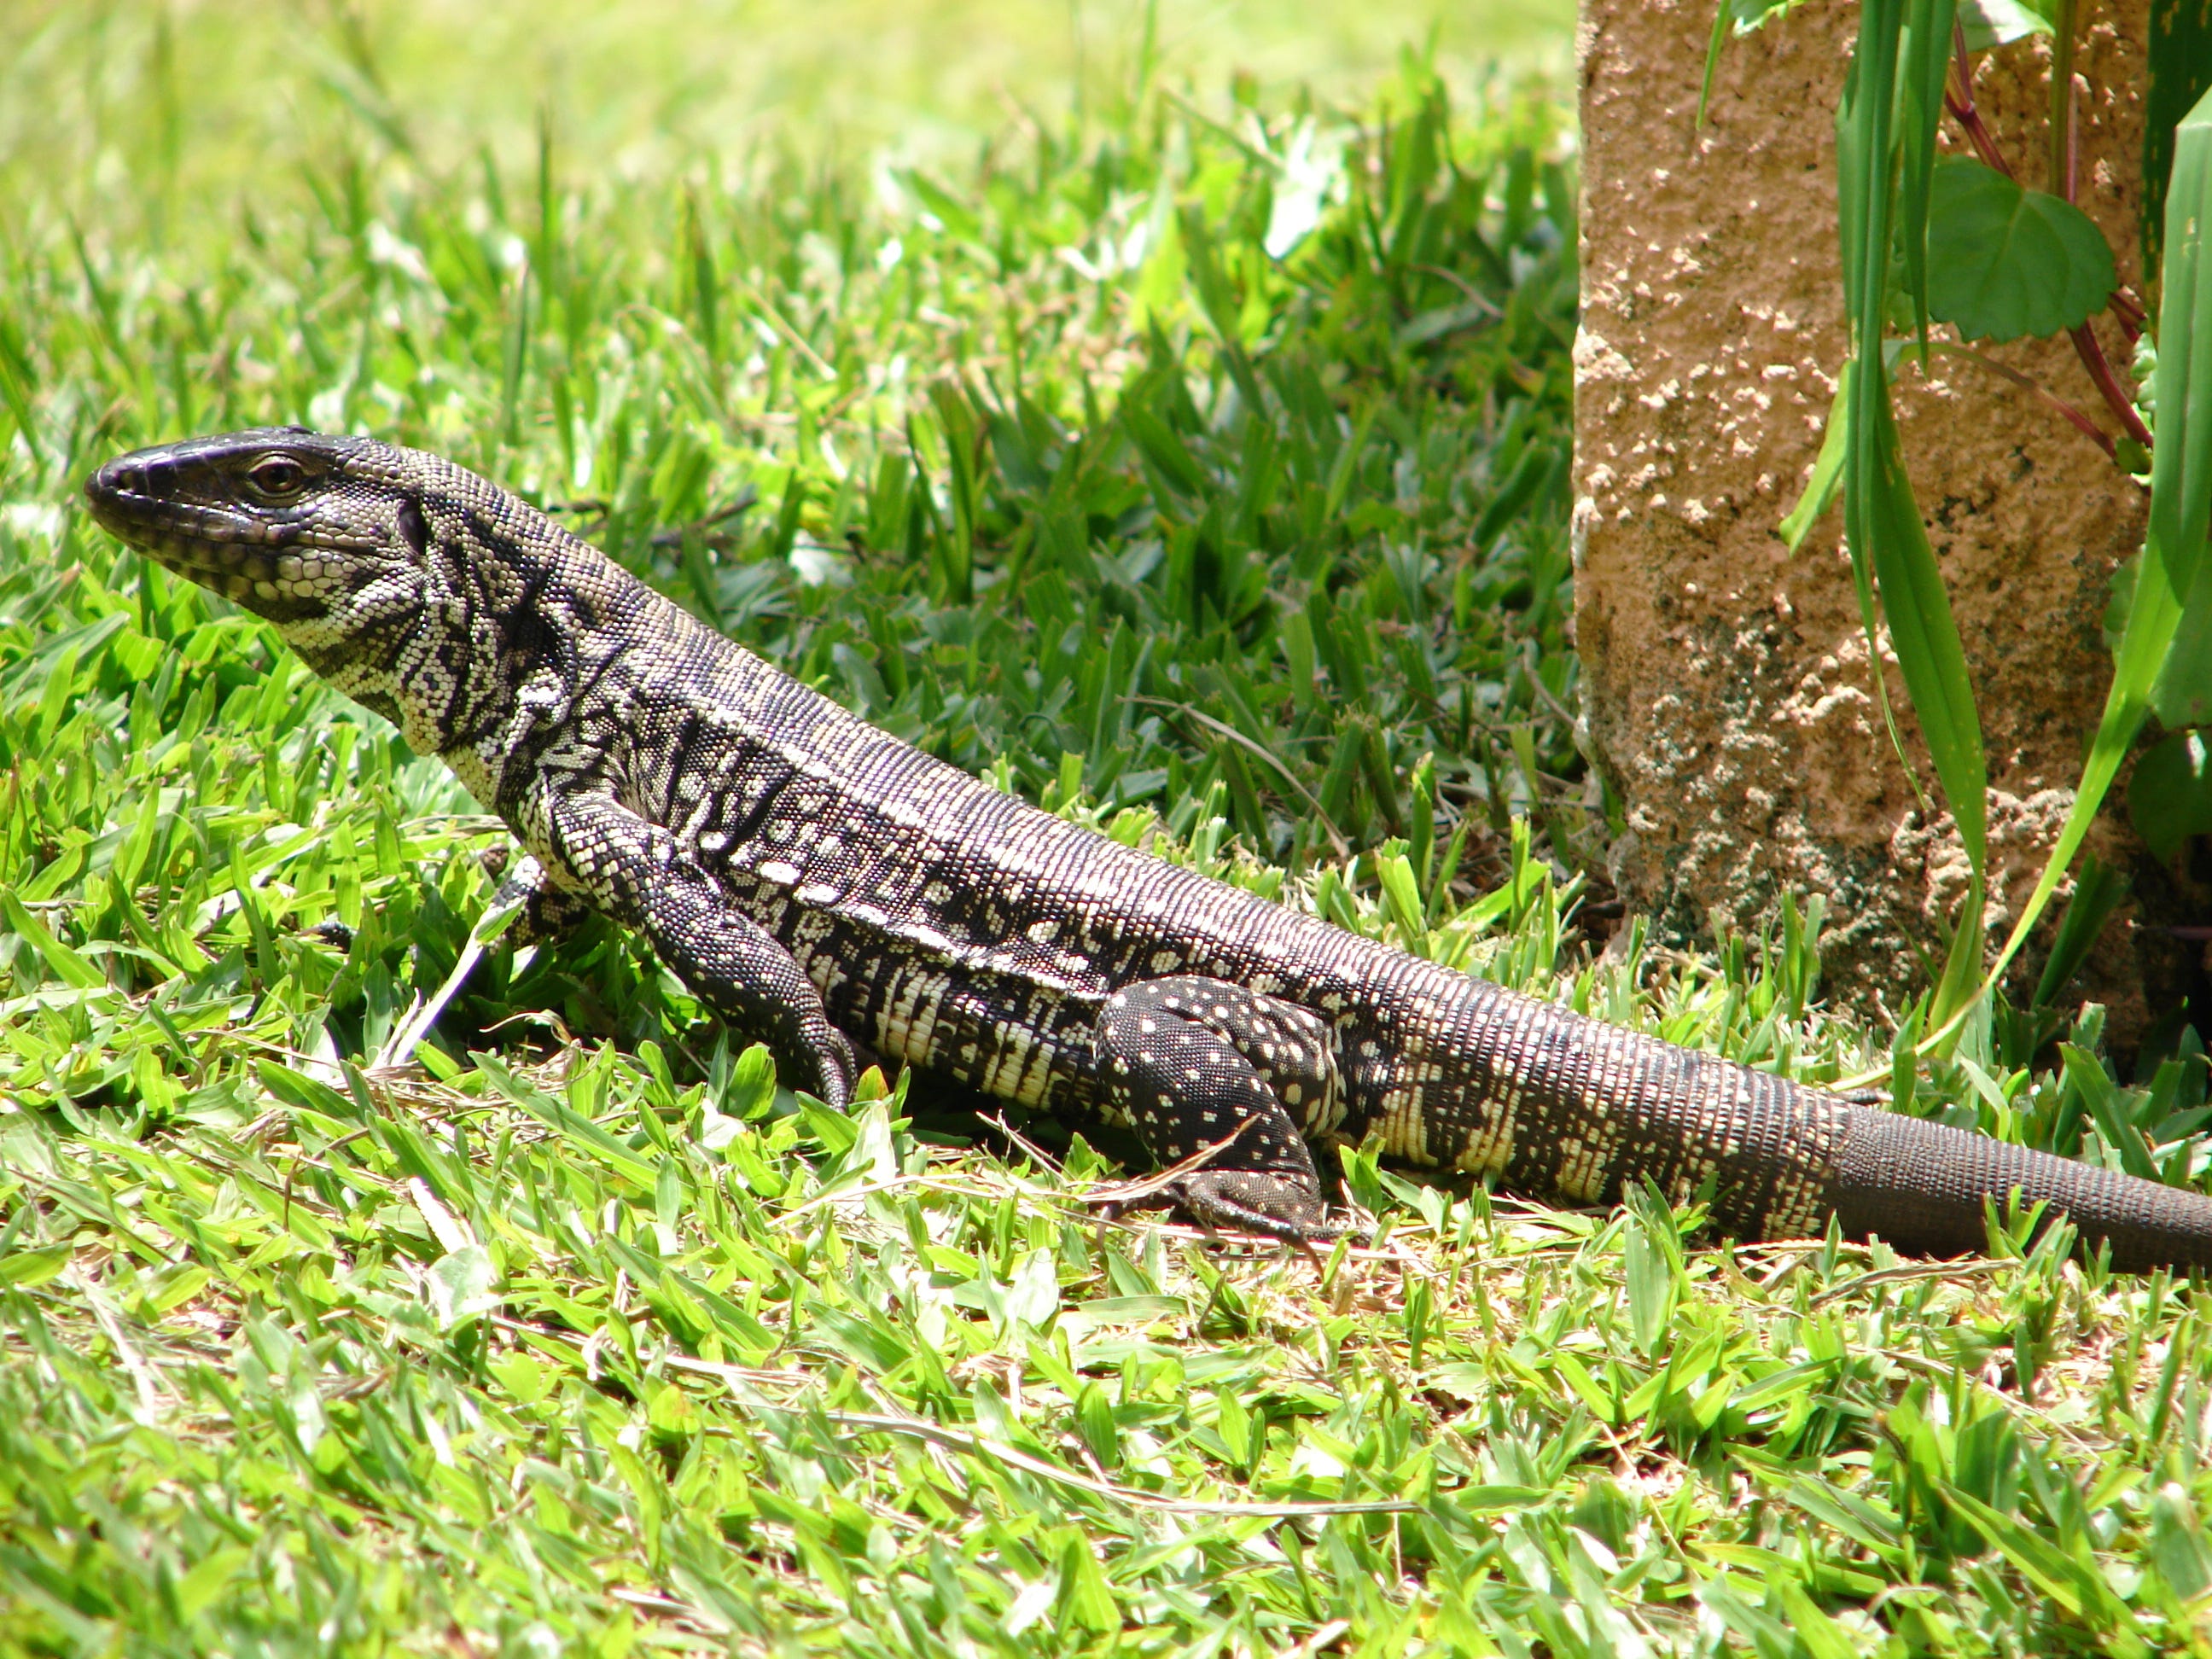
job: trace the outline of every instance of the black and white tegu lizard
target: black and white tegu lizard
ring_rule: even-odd
[[[316,672],[447,763],[526,850],[512,876],[541,933],[588,906],[644,934],[659,957],[737,1032],[767,1042],[792,1085],[842,1104],[854,1079],[852,1042],[1047,1112],[1090,1111],[1129,1127],[1164,1163],[1227,1142],[1177,1190],[1200,1220],[1299,1239],[1329,1229],[1311,1143],[1374,1137],[1397,1159],[1495,1176],[1520,1191],[1605,1204],[1644,1177],[1678,1201],[1707,1192],[1717,1224],[1741,1237],[1804,1236],[1830,1223],[1921,1253],[1965,1253],[1984,1243],[1984,1200],[2014,1190],[2064,1212],[2123,1267],[2212,1266],[2212,1199],[1882,1111],[1585,1018],[1376,944],[1053,817],[893,738],[727,641],[514,496],[442,459],[368,440],[274,428],[184,441],[112,460],[86,486],[95,516],[125,542],[270,621]]]

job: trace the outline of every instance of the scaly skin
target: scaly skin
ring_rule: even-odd
[[[1735,1064],[1587,1019],[1363,939],[1047,816],[878,732],[709,629],[514,496],[439,458],[366,440],[275,428],[190,441],[117,459],[87,483],[94,515],[122,540],[270,620],[316,672],[444,760],[527,850],[514,880],[541,927],[588,907],[636,929],[725,1022],[769,1043],[787,1080],[839,1104],[853,1083],[853,1039],[1011,1101],[1054,1112],[1092,1112],[1133,1128],[1164,1163],[1219,1148],[1177,1191],[1200,1219],[1302,1238],[1329,1229],[1310,1143],[1376,1137],[1395,1158],[1497,1176],[1523,1192],[1606,1204],[1644,1178],[1678,1202],[1705,1191],[1720,1226],[1746,1238],[1801,1236],[1840,1222],[1912,1251],[1951,1255],[1981,1246],[1984,1200],[2015,1189],[2067,1212],[2124,1267],[2212,1265],[2212,1200],[1870,1109]]]

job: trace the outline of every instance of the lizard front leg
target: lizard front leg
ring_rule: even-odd
[[[498,884],[490,903],[492,909],[518,902],[522,909],[505,934],[505,942],[515,947],[562,940],[592,913],[592,904],[581,896],[554,884],[537,856],[501,845],[492,848],[480,856],[479,863]]]
[[[1129,1124],[1162,1164],[1173,1164],[1213,1146],[1221,1149],[1213,1159],[1179,1181],[1177,1195],[1199,1220],[1301,1242],[1332,1233],[1315,1162],[1301,1127],[1328,1128],[1340,1114],[1341,1090],[1326,1024],[1310,1011],[1224,981],[1178,975],[1132,986],[1109,997],[1097,1024],[1094,1048],[1109,1111]]]
[[[655,952],[716,1015],[738,1033],[768,1044],[786,1081],[839,1108],[847,1103],[856,1072],[853,1048],[828,1020],[819,992],[784,945],[735,907],[718,884],[690,857],[673,836],[604,794],[563,794],[543,787],[521,817],[542,818],[554,854],[592,903],[619,923],[641,930]]]

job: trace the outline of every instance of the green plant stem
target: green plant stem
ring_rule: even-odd
[[[2047,125],[2049,190],[2070,203],[2075,199],[2076,146],[2075,109],[2073,84],[2075,49],[2075,0],[2057,0],[2051,12],[2051,65],[2050,74]]]

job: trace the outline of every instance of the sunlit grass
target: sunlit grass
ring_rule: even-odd
[[[1564,0],[1399,0],[1146,4],[1136,0],[811,0],[811,3],[432,0],[378,5],[234,0],[88,6],[78,0],[26,0],[7,12],[8,51],[0,56],[0,196],[56,195],[88,218],[165,198],[182,210],[277,179],[365,117],[434,167],[453,166],[484,148],[508,167],[529,162],[543,117],[604,177],[635,179],[764,145],[863,167],[878,156],[943,161],[1040,123],[1056,131],[1073,115],[1114,113],[1144,86],[1198,87],[1211,99],[1236,75],[1273,100],[1298,88],[1325,97],[1362,96],[1411,49],[1431,48],[1440,70],[1463,89],[1498,71],[1566,76],[1572,7]]]

